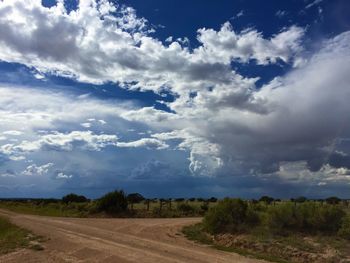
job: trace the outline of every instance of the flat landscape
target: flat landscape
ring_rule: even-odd
[[[22,249],[12,253],[0,256],[0,262],[165,262],[239,262],[246,263],[265,262],[261,260],[246,258],[237,254],[221,251],[187,240],[181,233],[181,227],[199,222],[201,218],[152,219],[102,219],[80,218],[68,218],[48,217],[19,214],[0,209],[0,215],[8,218],[14,223],[31,231],[35,234],[43,236],[46,240],[43,244],[44,250],[38,251]]]

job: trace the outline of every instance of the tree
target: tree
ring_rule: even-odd
[[[103,212],[101,211],[111,214],[116,214],[127,211],[128,201],[127,203],[127,198],[124,192],[125,191],[120,190],[120,191],[116,190],[115,191],[108,193],[99,199],[97,203],[97,210]]]
[[[132,193],[128,195],[127,198],[128,201],[131,205],[131,209],[133,209],[133,204],[135,203],[139,203],[143,201],[144,200],[146,199],[140,194],[138,193]]]
[[[328,198],[325,200],[328,204],[329,204],[336,205],[334,204],[339,204],[341,200],[340,198],[333,196]]]
[[[207,200],[210,202],[217,202],[217,198],[213,197],[212,197]]]
[[[307,198],[303,196],[301,196],[297,198],[296,197],[295,202],[299,203],[303,203],[308,200],[307,199]]]
[[[267,196],[263,196],[258,200],[261,202],[265,202],[267,204],[271,204],[274,200],[274,198]]]
[[[73,193],[71,193],[67,195],[63,197],[62,198],[62,202],[67,203],[76,202],[78,203],[83,202],[87,202],[89,201],[86,197],[82,195],[78,195]]]

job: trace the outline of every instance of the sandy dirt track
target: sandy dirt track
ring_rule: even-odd
[[[166,263],[171,262],[206,262],[210,263],[221,262],[230,262],[255,263],[264,261],[247,258],[236,254],[221,251],[202,245],[187,240],[180,232],[182,226],[201,221],[197,218],[157,219],[120,219],[60,218],[25,215],[0,210],[0,215],[10,218],[13,223],[26,228],[37,234],[42,235],[49,240],[42,245],[46,248],[42,251],[36,251],[24,249],[0,257],[0,262],[124,262]]]

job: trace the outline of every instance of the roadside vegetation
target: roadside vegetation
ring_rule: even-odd
[[[41,250],[44,248],[40,244],[40,239],[32,234],[28,231],[24,229],[20,228],[15,225],[11,223],[5,218],[0,217],[0,255],[8,253],[13,251],[19,248],[30,248],[36,250]]]
[[[331,198],[326,200],[310,201],[303,198],[285,201],[263,198],[258,201],[244,201],[240,199],[231,199],[227,198],[218,202],[216,206],[210,209],[203,219],[202,223],[192,226],[188,226],[183,229],[184,234],[190,239],[212,245],[217,248],[278,262],[350,262],[350,223],[349,202]]]

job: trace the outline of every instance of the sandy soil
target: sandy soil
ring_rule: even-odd
[[[46,237],[47,241],[43,243],[45,249],[41,251],[35,251],[27,249],[23,249],[0,257],[0,262],[128,262],[159,262],[163,263],[174,262],[224,262],[256,263],[265,261],[247,258],[237,254],[221,251],[189,241],[180,232],[181,227],[188,224],[199,222],[200,218],[154,219],[120,219],[60,218],[25,215],[0,210],[0,215],[9,217],[16,224],[32,231],[36,234]]]

